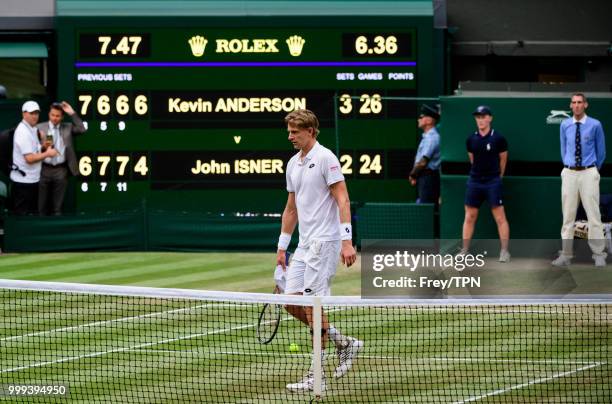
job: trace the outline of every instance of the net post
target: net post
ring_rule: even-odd
[[[321,399],[322,387],[322,346],[321,342],[322,326],[322,311],[321,296],[314,296],[313,301],[313,352],[314,358],[313,365],[314,379],[313,392],[316,400]]]

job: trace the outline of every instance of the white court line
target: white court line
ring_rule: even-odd
[[[162,353],[198,355],[210,354],[217,355],[225,355],[248,356],[272,356],[295,357],[310,357],[313,355],[310,353],[287,353],[265,352],[252,352],[230,351],[204,351],[176,350],[168,350],[146,349],[136,349],[132,352],[153,353]],[[360,358],[363,356],[359,356]]]
[[[480,313],[487,314],[485,313],[502,314],[557,314],[561,315],[568,314],[574,314],[576,315],[585,313],[583,311],[564,310],[560,311],[556,310],[544,310],[524,309],[526,310],[519,309],[513,310],[493,308],[488,308],[477,306],[469,306],[471,307],[462,306],[458,309],[452,306],[440,307],[432,307],[422,306],[424,307],[412,308],[407,309],[413,314],[418,314],[429,311],[430,312],[448,312],[452,314],[473,313]],[[400,309],[407,310],[403,307],[389,307],[389,310],[396,310]],[[601,314],[602,317],[612,317],[612,313]],[[358,309],[359,305],[352,308]],[[509,306],[513,306],[510,302]]]
[[[508,359],[488,359],[456,358],[448,358],[434,357],[429,360],[440,361],[445,361],[450,360],[456,362],[464,362],[468,363],[472,362],[483,363],[515,363],[522,364],[520,363],[533,364],[546,364],[569,365],[591,365],[599,362],[578,361],[566,360],[556,360],[552,359],[534,360]]]
[[[160,316],[164,314],[169,314],[192,310],[208,306],[210,304],[205,304],[186,308],[176,309],[167,311],[151,313],[136,316],[124,317],[116,319],[107,320],[94,322],[73,326],[59,328],[43,331],[1,338],[0,342],[20,339],[30,337],[44,335],[61,332],[73,331],[91,327],[128,321]]]
[[[600,366],[607,362],[597,362],[574,370],[560,373],[547,377],[538,379],[524,383],[493,391],[487,393],[482,395],[470,397],[464,400],[453,402],[453,404],[463,404],[480,400],[489,397],[505,393],[510,391],[524,388],[533,385],[547,382],[551,380],[567,376],[576,373]]]
[[[172,338],[148,343],[139,344],[132,346],[97,352],[77,356],[62,358],[57,360],[44,362],[40,362],[22,366],[1,370],[0,373],[6,373],[38,367],[88,358],[101,356],[113,353],[126,352],[124,351],[134,350],[145,347],[184,340],[198,337],[211,335],[236,330],[254,327],[256,325],[245,325],[212,331],[204,333],[193,334],[176,338]]]
[[[12,372],[32,368],[39,367],[88,358],[101,356],[109,354],[123,352],[168,343],[204,336],[212,335],[237,330],[252,328],[256,326],[255,324],[247,324],[249,325],[244,325],[209,331],[204,333],[192,334],[175,338],[166,339],[153,342],[139,344],[128,347],[118,348],[110,350],[91,353],[82,355],[63,358],[51,361],[41,362],[31,364],[17,367],[0,370],[0,374]],[[292,316],[286,316],[280,319],[283,321],[294,319]],[[340,311],[343,308],[339,308],[335,310],[327,310],[326,312]]]
[[[74,326],[66,327],[14,336],[0,338],[0,342],[20,339],[30,337],[50,334],[59,332],[63,332],[77,330],[85,328],[115,323],[159,316],[165,314],[177,313],[210,306],[222,306],[226,307],[249,306],[244,304],[222,304],[208,303],[208,304],[196,306],[189,308],[185,308],[147,314],[143,315],[126,317],[115,319],[95,322]],[[530,311],[497,311],[495,312],[504,314],[515,313],[535,313],[552,314],[557,313],[562,314],[562,312]],[[443,308],[430,308],[426,311],[449,311]],[[478,313],[484,310],[467,310],[465,311]],[[612,316],[612,312],[611,314],[606,314],[606,316]],[[343,310],[351,309],[347,307]],[[335,310],[326,310],[329,311],[337,311]]]
[[[221,306],[225,307],[250,306],[246,304],[237,303],[233,304],[224,304],[208,303],[208,304],[196,306],[189,308],[185,308],[167,311],[152,313],[136,316],[125,317],[116,319],[95,322],[74,326],[66,327],[14,336],[0,338],[0,342],[8,341],[12,340],[61,332],[71,331],[91,327],[134,320],[159,316],[163,314],[167,314],[176,313],[209,306]],[[462,308],[464,312],[482,313],[491,311],[502,314],[521,313],[559,314],[571,314],[576,312],[537,311],[527,310],[500,310],[496,309],[492,310],[472,309]],[[449,311],[453,308],[424,308],[424,311]],[[357,307],[347,307],[342,310],[354,309]],[[325,310],[329,312],[338,310]],[[612,316],[612,313],[605,315]]]
[[[423,314],[429,312],[440,312],[454,314],[462,314],[464,313],[471,314],[475,313],[480,314],[532,314],[565,315],[572,314],[577,315],[585,313],[585,310],[566,310],[544,309],[540,310],[532,309],[524,309],[518,308],[514,310],[491,307],[490,306],[502,307],[503,305],[492,305],[483,306],[467,306],[463,305],[455,306],[450,305],[442,307],[420,306],[413,306],[409,307],[399,306],[390,306],[386,308],[391,311],[400,311],[415,315]],[[598,317],[612,317],[612,313],[600,313]],[[347,309],[352,309],[357,310],[360,308],[369,306],[347,306]],[[505,306],[522,307],[530,307],[528,306],[517,305],[510,302]],[[590,321],[597,321],[596,318]],[[559,305],[564,305],[561,301]],[[324,306],[324,308],[334,306]]]
[[[360,354],[357,358],[371,359],[394,360],[399,360],[408,361],[412,363],[437,361],[435,362],[452,362],[475,363],[506,363],[529,364],[577,365],[584,365],[603,364],[599,362],[572,361],[558,360],[521,360],[499,359],[460,358],[441,358],[437,357],[425,358],[413,358],[393,356],[369,355],[364,355]],[[156,353],[167,353],[185,355],[204,355],[208,354],[227,355],[258,356],[285,356],[289,357],[302,356],[310,356],[312,354],[275,352],[258,352],[236,351],[221,351],[199,350],[173,350],[151,349],[138,349],[133,352]]]

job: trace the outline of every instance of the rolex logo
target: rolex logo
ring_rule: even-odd
[[[189,44],[192,52],[195,57],[201,57],[204,53],[208,40],[204,37],[197,35],[199,36],[194,36],[190,39],[188,41]]]
[[[289,48],[290,54],[295,57],[300,56],[302,52],[305,41],[303,38],[297,35],[293,35],[286,40],[286,42]]]

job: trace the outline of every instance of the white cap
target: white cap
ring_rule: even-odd
[[[22,107],[22,112],[29,112],[40,111],[40,108],[37,102],[33,101],[28,101],[24,103]]]

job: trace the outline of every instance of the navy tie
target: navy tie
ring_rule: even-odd
[[[580,122],[576,122],[575,142],[575,164],[578,168],[582,166],[581,143]]]

